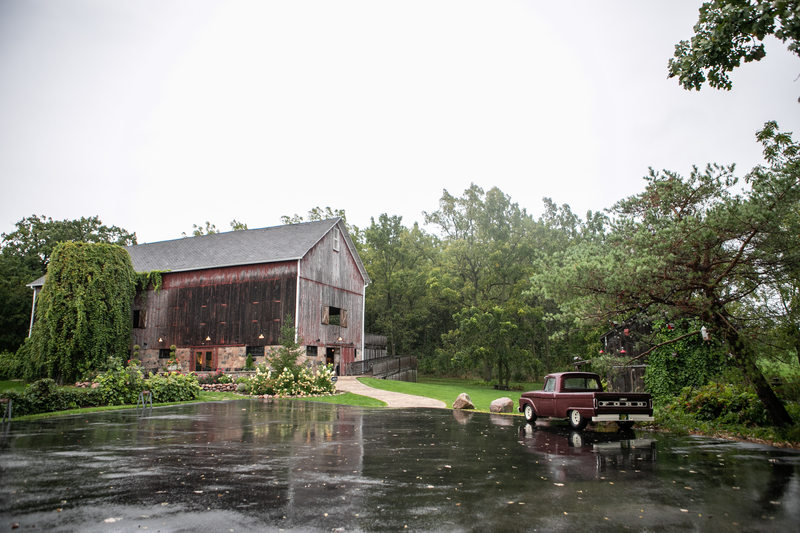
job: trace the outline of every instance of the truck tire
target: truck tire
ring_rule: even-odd
[[[537,416],[534,410],[532,405],[530,403],[526,403],[523,410],[524,416],[527,422],[531,424],[534,424],[537,418]]]
[[[589,421],[589,420],[581,415],[579,411],[575,410],[572,410],[567,413],[568,415],[570,425],[574,430],[579,431],[585,428]]]

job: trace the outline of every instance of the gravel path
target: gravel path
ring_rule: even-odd
[[[448,408],[444,402],[430,398],[394,392],[386,391],[370,387],[358,381],[356,376],[340,376],[336,384],[337,391],[344,391],[353,393],[378,399],[386,403],[388,407],[397,408],[423,407],[430,408]]]

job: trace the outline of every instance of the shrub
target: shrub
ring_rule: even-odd
[[[724,352],[715,341],[703,341],[699,334],[690,336],[661,348],[648,355],[648,365],[644,378],[646,387],[657,403],[668,403],[685,387],[702,387],[712,379],[717,378],[725,368]],[[653,326],[656,342],[664,342],[700,328],[696,321],[688,321],[671,324],[664,322],[655,322]]]
[[[712,382],[696,390],[689,387],[684,388],[672,404],[673,409],[679,409],[691,414],[700,420],[716,421],[722,424],[741,424],[751,426],[768,425],[769,417],[763,405],[753,391],[737,385]]]
[[[249,380],[249,393],[253,395],[271,395],[275,393],[274,382],[271,370],[266,369],[263,365],[259,365],[256,370],[256,374]]]
[[[246,391],[253,395],[300,396],[326,394],[332,394],[335,390],[333,379],[333,365],[322,366],[316,374],[306,367],[298,367],[296,376],[287,366],[280,374],[276,374],[262,365],[257,368],[255,376],[248,378],[238,378],[237,383],[246,384]]]
[[[317,373],[314,385],[316,394],[333,394],[335,391],[335,385],[332,378],[334,374],[333,365],[326,365],[321,367]]]
[[[34,382],[27,387],[23,394],[23,398],[27,406],[31,413],[37,413],[61,410],[61,403],[57,397],[57,386],[55,381],[49,378],[45,378]]]
[[[163,374],[150,374],[145,383],[146,388],[151,391],[155,402],[172,402],[192,400],[198,398],[201,390],[200,385],[196,377],[192,374],[186,375],[176,372],[171,372]]]
[[[13,403],[13,415],[20,416],[84,407],[91,407],[103,405],[103,399],[98,389],[83,389],[68,387],[58,387],[53,379],[46,378],[35,382],[30,385],[21,393],[11,391],[3,393],[2,397],[11,399]]]
[[[143,374],[139,365],[133,362],[125,368],[117,358],[112,360],[109,370],[99,375],[96,379],[102,397],[106,405],[116,405],[135,404],[138,398],[139,393],[143,390],[144,384]]]
[[[274,393],[278,396],[290,396],[296,394],[296,379],[290,368],[287,365],[283,370],[275,379],[274,386]]]

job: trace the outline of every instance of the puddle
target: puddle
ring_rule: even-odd
[[[800,454],[794,451],[694,437],[681,437],[643,432],[574,432],[563,426],[525,425],[520,418],[427,409],[374,410],[309,402],[244,400],[153,409],[154,416],[140,417],[133,411],[13,423],[0,445],[0,525],[86,531],[149,529],[172,530],[207,530],[396,531],[406,529],[428,531],[515,531],[581,529],[597,531],[638,530],[793,530],[800,519]]]

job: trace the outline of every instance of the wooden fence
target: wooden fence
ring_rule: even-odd
[[[344,375],[368,375],[378,378],[393,379],[405,381],[416,381],[417,367],[417,360],[416,356],[391,356],[352,362],[346,365]]]

